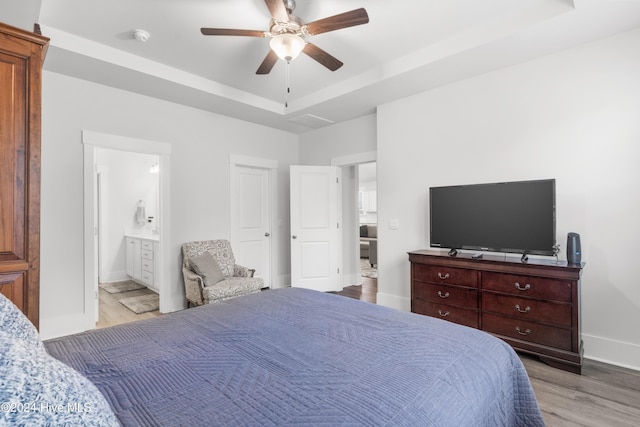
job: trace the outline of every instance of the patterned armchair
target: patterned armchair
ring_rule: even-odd
[[[199,241],[186,243],[182,245],[183,262],[182,269],[184,280],[186,296],[189,306],[194,305],[198,306],[258,292],[264,287],[263,278],[253,277],[255,270],[236,264],[230,243],[226,240],[210,240],[208,241]],[[203,259],[202,255],[207,253],[211,254],[218,268],[218,277],[211,281],[211,276],[207,277],[200,267],[194,261]]]

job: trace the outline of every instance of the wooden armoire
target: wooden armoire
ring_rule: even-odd
[[[40,188],[41,100],[42,67],[49,39],[40,35],[0,23],[0,291],[21,309],[35,326],[39,328],[40,230]]]

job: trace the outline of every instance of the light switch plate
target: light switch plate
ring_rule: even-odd
[[[399,228],[399,223],[398,219],[390,219],[389,222],[389,229],[392,230],[398,230]]]

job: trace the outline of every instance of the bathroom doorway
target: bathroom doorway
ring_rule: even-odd
[[[160,185],[159,155],[101,148],[97,148],[96,153],[97,238],[98,304],[96,311],[96,324],[98,328],[124,323],[158,314],[159,306],[158,290],[155,285],[159,284],[160,272],[153,273],[153,248],[146,252],[149,259],[144,259],[145,277],[141,275],[143,269],[135,278],[131,271],[132,246],[127,244],[132,241],[129,236],[137,239],[144,237],[150,246],[160,241],[161,222],[159,189]],[[142,279],[152,279],[148,284]]]
[[[112,282],[128,276],[124,242],[126,233],[155,233],[156,244],[151,246],[155,258],[154,265],[159,281],[157,285],[157,296],[160,312],[174,311],[176,306],[182,306],[183,301],[172,293],[163,279],[171,274],[169,266],[165,261],[169,259],[167,242],[170,237],[170,222],[169,173],[171,145],[164,143],[130,138],[93,132],[84,130],[82,134],[82,141],[84,145],[84,229],[85,250],[84,257],[84,295],[86,324],[95,326],[99,311],[99,282]],[[132,191],[122,191],[122,197],[106,197],[107,193],[112,193],[119,188],[136,189],[141,178],[134,178],[122,165],[139,162],[138,172],[157,184],[144,190],[138,189],[132,207],[128,206]],[[145,203],[144,225],[135,223],[140,199]],[[119,161],[103,161],[103,156],[120,157]],[[117,223],[113,217],[125,217],[124,222]],[[126,186],[120,187],[119,181],[124,181]],[[124,266],[120,260],[125,256]]]

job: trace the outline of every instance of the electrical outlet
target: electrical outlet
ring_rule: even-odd
[[[390,219],[389,222],[389,229],[392,230],[398,230],[399,228],[399,223],[398,219]]]

